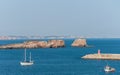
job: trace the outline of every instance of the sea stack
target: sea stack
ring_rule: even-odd
[[[76,47],[86,47],[87,46],[86,39],[75,39],[71,46]]]

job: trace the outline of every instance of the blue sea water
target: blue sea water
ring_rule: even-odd
[[[27,56],[30,51],[32,54],[32,58],[34,61],[34,65],[30,66],[21,66],[19,62],[23,60],[24,50],[25,49],[1,49],[0,52],[0,75],[120,75],[120,60],[89,60],[81,59],[81,57],[87,54],[93,53],[97,53],[97,50],[100,49],[102,53],[120,53],[120,39],[87,39],[87,41],[88,45],[92,45],[93,47],[86,48],[72,47],[70,46],[73,41],[73,39],[65,39],[65,44],[66,44],[65,48],[47,48],[31,49],[27,49]],[[0,45],[4,44],[17,43],[23,42],[26,40],[1,40],[0,43]],[[108,64],[116,69],[116,71],[111,73],[108,73],[104,72],[104,65],[105,67],[107,63]]]

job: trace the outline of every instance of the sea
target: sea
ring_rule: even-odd
[[[27,49],[27,57],[29,56],[29,52],[31,52],[32,56],[32,60],[34,61],[34,64],[30,66],[21,66],[20,63],[24,58],[24,49],[0,49],[0,75],[120,75],[120,60],[94,60],[82,59],[81,57],[87,54],[97,53],[98,49],[99,51],[100,49],[101,53],[115,53],[120,54],[120,39],[118,38],[108,38],[110,39],[104,38],[89,38],[85,40],[87,40],[87,44],[93,47],[83,47],[85,48],[77,47],[71,47],[71,45],[74,40],[75,39],[64,39],[65,43],[65,47],[63,48],[41,48],[31,49]],[[16,43],[20,43],[28,40],[0,40],[0,45],[11,44]],[[104,72],[104,68],[107,64],[116,69],[116,71],[114,72],[110,72],[108,73]],[[42,40],[47,40],[45,39],[39,39]],[[28,57],[27,59],[29,59]]]

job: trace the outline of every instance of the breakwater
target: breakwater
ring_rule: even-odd
[[[120,60],[120,54],[108,54],[110,53],[106,54],[108,53],[104,54],[99,54],[95,53],[97,54],[88,54],[82,57],[84,59],[99,59],[112,60]]]

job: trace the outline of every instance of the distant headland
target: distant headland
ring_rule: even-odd
[[[26,39],[70,39],[81,38],[81,36],[0,36],[0,40],[13,40]]]

